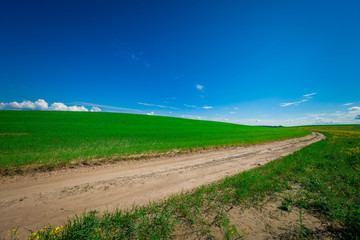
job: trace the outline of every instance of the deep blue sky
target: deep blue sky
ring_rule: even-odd
[[[11,0],[2,2],[0,10],[0,101],[0,109],[25,108],[22,102],[43,99],[50,105],[54,102],[61,102],[68,106],[84,106],[90,110],[95,105],[103,111],[114,111],[196,118],[252,124],[274,124],[291,125],[317,123],[359,123],[360,107],[360,1],[352,1],[188,1],[184,0],[142,1],[66,1],[62,0],[42,1],[21,1]],[[20,107],[14,107],[13,101],[19,102]]]

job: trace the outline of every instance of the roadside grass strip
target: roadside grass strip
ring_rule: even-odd
[[[229,177],[214,184],[201,187],[191,192],[178,194],[163,201],[150,203],[145,206],[134,206],[130,209],[101,213],[94,211],[87,212],[68,220],[62,227],[48,227],[31,234],[28,239],[151,239],[193,238],[215,239],[215,232],[220,232],[223,239],[239,239],[246,236],[248,229],[232,224],[229,218],[229,212],[236,207],[246,208],[259,207],[263,203],[279,196],[283,198],[279,208],[285,211],[290,211],[295,208],[319,217],[328,223],[327,234],[334,238],[351,239],[360,239],[360,139],[357,134],[360,130],[360,125],[343,127],[329,126],[328,130],[313,126],[305,129],[324,133],[328,138],[304,148],[286,157],[271,162],[263,166]],[[312,238],[319,238],[317,234],[302,226],[301,222],[286,236],[293,239]],[[290,190],[292,194],[286,194]]]

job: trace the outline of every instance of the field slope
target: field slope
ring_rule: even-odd
[[[166,117],[116,113],[65,112],[27,111],[0,111],[0,172],[6,174],[25,169],[44,168],[51,168],[82,162],[114,160],[126,159],[132,156],[142,154],[142,156],[154,155],[169,152],[177,152],[216,147],[242,145],[301,137],[311,133],[306,130],[280,128],[256,127],[208,121],[203,121]]]

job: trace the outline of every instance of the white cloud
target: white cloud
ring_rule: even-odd
[[[72,106],[68,106],[63,103],[59,102],[56,102],[52,103],[50,107],[48,103],[43,99],[38,99],[38,100],[34,102],[26,100],[20,103],[15,101],[7,103],[0,103],[0,109],[4,109],[4,108],[8,109],[29,110],[42,110],[63,111],[85,111],[83,112],[90,111],[84,106],[78,106],[76,105]],[[94,106],[93,106],[91,110],[92,111],[101,111],[100,107]]]
[[[343,104],[343,106],[349,106],[355,104],[353,103],[347,103]]]
[[[352,112],[360,112],[360,107],[356,106],[349,108],[348,110]]]
[[[75,102],[72,104],[76,104],[81,105],[94,107],[105,108],[119,110],[131,111],[138,112],[143,112],[137,109],[122,108],[118,107],[111,106],[105,105],[96,104],[92,103],[82,102]]]
[[[306,99],[304,99],[299,101],[287,103],[281,103],[280,105],[281,107],[285,107],[293,105],[295,105],[295,106],[304,102],[306,102],[310,99],[309,98],[311,98],[310,96],[315,94],[317,93],[313,93],[311,94],[307,94],[303,96],[309,97]]]
[[[234,110],[238,110],[239,108],[238,107],[234,107]]]
[[[237,112],[229,112],[229,114],[235,114]]]
[[[15,101],[13,102],[8,103],[5,105],[13,109],[20,109],[21,107],[19,103]]]
[[[151,112],[147,113],[147,115],[155,115],[155,113],[154,112]]]
[[[199,84],[196,84],[196,88],[199,90],[203,90],[204,88],[204,86]]]
[[[182,118],[192,119],[197,120],[201,120],[202,118],[203,117],[192,115],[181,115]]]
[[[304,101],[297,101],[297,102],[283,103],[280,104],[281,107],[285,107],[293,105],[297,105],[303,102]]]
[[[345,114],[345,112],[337,111],[334,113],[328,114],[331,116],[341,116]]]
[[[69,106],[67,111],[88,111],[88,109],[83,106],[78,106],[74,105],[76,106]]]
[[[39,100],[35,101],[34,106],[35,104],[35,109],[40,110],[47,110],[48,108],[48,104],[45,100],[41,99],[37,99]]]
[[[304,97],[308,97],[309,98],[313,95],[318,94],[316,93],[312,93],[303,95]]]
[[[201,108],[206,109],[212,109],[214,107],[210,106],[204,106]]]
[[[50,109],[56,111],[67,111],[68,109],[68,107],[64,104],[60,102],[55,102],[52,104],[51,105]]]
[[[322,113],[318,114],[309,114],[309,117],[316,117],[314,118],[318,117],[328,115],[325,113]]]
[[[336,122],[332,119],[326,118],[317,117],[319,118],[316,118],[314,123],[317,124],[321,125],[324,124],[333,124]]]
[[[34,110],[35,108],[35,104],[33,102],[24,100],[23,102],[19,103],[15,101],[13,102],[8,103],[7,106],[13,109],[21,109]]]
[[[47,110],[48,108],[48,104],[45,100],[41,99],[38,99],[35,103],[31,101],[24,100],[24,101],[20,103],[15,101],[8,103],[1,103],[0,105],[0,109],[5,108],[13,109],[26,110]]]
[[[90,111],[93,112],[101,112],[101,109],[99,107],[93,106]]]
[[[148,103],[138,102],[138,104],[146,106],[149,106],[163,108],[167,108],[176,110],[180,110],[179,109],[174,107],[161,105],[153,104]]]

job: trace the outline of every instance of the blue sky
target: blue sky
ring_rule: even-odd
[[[9,0],[1,2],[0,15],[0,109],[91,111],[112,111],[214,120],[254,125],[287,125],[345,123],[360,123],[360,26],[360,1],[204,1],[171,0],[155,1],[124,0],[120,1],[26,1]]]

